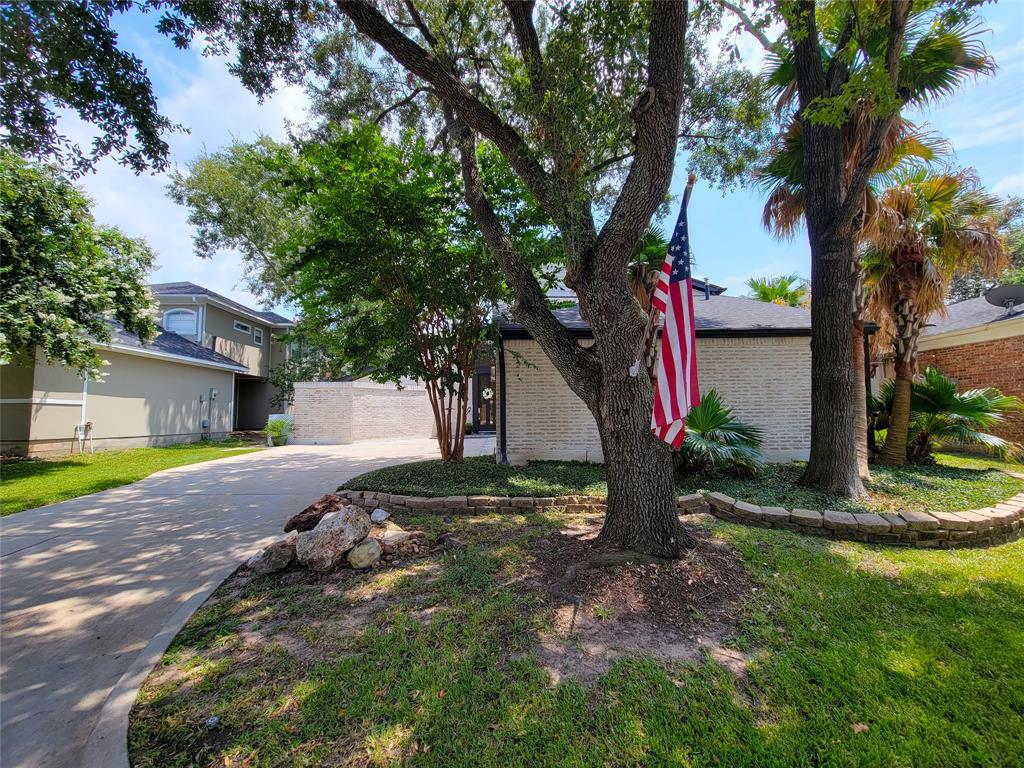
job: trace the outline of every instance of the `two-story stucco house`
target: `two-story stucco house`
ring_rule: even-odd
[[[106,364],[102,381],[88,382],[65,368],[48,364],[43,357],[6,361],[0,368],[0,453],[34,455],[66,453],[90,445],[98,449],[137,447],[224,437],[234,429],[261,429],[272,410],[273,389],[266,378],[271,367],[286,359],[289,350],[278,339],[293,323],[276,313],[256,311],[193,283],[164,283],[149,287],[159,303],[159,334],[146,344],[111,321],[112,342],[95,345]]]
[[[159,322],[162,328],[241,364],[246,372],[236,374],[234,394],[235,410],[233,425],[235,429],[259,429],[265,425],[268,414],[274,411],[270,402],[275,393],[267,378],[271,368],[285,361],[289,352],[288,346],[280,341],[280,337],[295,325],[292,321],[274,312],[254,310],[208,289],[190,282],[150,284],[150,290],[159,303]]]

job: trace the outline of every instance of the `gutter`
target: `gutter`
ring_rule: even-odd
[[[284,323],[270,321],[250,310],[237,308],[208,295],[202,294],[152,294],[160,304],[166,300],[169,304],[179,300],[190,300],[194,303],[211,303],[232,313],[244,316],[258,324],[277,329],[286,329],[295,327],[295,321],[288,321]]]
[[[117,344],[95,344],[99,348],[134,355],[157,358],[202,367],[206,367],[235,372],[248,373],[248,369],[242,366],[203,360],[186,356]]]
[[[712,328],[696,329],[695,334],[697,338],[747,338],[780,337],[811,337],[811,331],[810,327],[790,328],[781,328],[770,327],[766,328],[731,329],[727,328]],[[517,327],[508,327],[499,330],[499,337],[511,340],[529,340],[533,338],[525,328]],[[593,339],[592,331],[588,328],[574,328],[563,326],[573,338],[586,340]]]

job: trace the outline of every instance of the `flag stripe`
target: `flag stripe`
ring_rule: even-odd
[[[652,299],[653,305],[665,315],[660,344],[660,355],[656,374],[651,426],[653,433],[660,439],[678,449],[685,437],[685,419],[691,408],[699,403],[699,395],[695,349],[695,327],[692,280],[685,207],[681,212]]]

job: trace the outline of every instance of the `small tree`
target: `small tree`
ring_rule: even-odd
[[[303,322],[314,345],[374,379],[400,383],[406,376],[425,382],[432,409],[441,455],[444,461],[463,458],[463,429],[468,413],[469,377],[485,340],[490,307],[497,298],[502,282],[489,253],[477,236],[461,200],[457,166],[448,158],[431,152],[415,138],[398,145],[386,143],[375,125],[336,131],[323,141],[307,143],[279,175],[287,207],[305,215],[282,247],[281,260],[287,264],[294,283],[290,293],[302,309]]]
[[[749,297],[764,302],[793,307],[808,306],[810,302],[810,296],[807,283],[796,274],[777,276],[778,277],[751,278],[746,283],[750,290]]]
[[[998,232],[998,199],[980,189],[971,173],[930,173],[918,170],[897,174],[893,185],[880,194],[877,229],[869,239],[863,258],[869,313],[880,324],[882,334],[892,339],[895,362],[895,391],[889,426],[881,457],[885,463],[904,464],[907,457],[907,441],[911,414],[912,382],[917,370],[917,347],[920,333],[929,315],[945,313],[944,298],[953,273],[977,268],[985,275],[995,274],[1006,265],[1005,246]]]
[[[26,161],[9,150],[0,149],[0,359],[42,351],[48,362],[76,370],[82,375],[98,379],[102,362],[93,343],[111,341],[110,318],[120,323],[127,330],[147,340],[155,333],[154,303],[144,284],[155,256],[142,240],[130,238],[113,228],[96,225],[84,194],[54,169]]]

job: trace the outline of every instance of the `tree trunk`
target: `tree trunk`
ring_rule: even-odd
[[[851,327],[853,284],[853,237],[840,237],[830,241],[815,237],[812,230],[811,239],[812,263],[812,386],[811,447],[810,458],[801,482],[823,491],[856,498],[866,494],[858,468],[854,404],[855,386],[853,374],[854,356]]]
[[[867,386],[865,378],[865,367],[866,363],[864,335],[865,327],[866,299],[861,266],[858,263],[855,267],[855,285],[854,312],[852,328],[852,362],[854,418],[854,435],[857,457],[858,472],[863,483],[871,480],[869,461],[868,440],[869,421],[867,411]]]
[[[906,463],[907,444],[912,387],[912,378],[898,372],[894,384],[894,395],[886,440],[881,453],[881,461],[886,464],[897,465],[902,465]]]
[[[894,342],[895,364],[895,387],[893,404],[885,443],[881,452],[881,461],[886,464],[901,465],[906,464],[913,378],[916,372],[917,343],[920,331],[920,325],[916,304],[916,292],[912,279],[904,285],[905,295],[899,299],[894,308],[895,335]]]
[[[599,538],[602,543],[668,558],[678,557],[681,551],[695,544],[679,525],[671,447],[654,436],[650,428],[653,393],[649,378],[642,367],[630,369],[642,353],[646,317],[637,310],[631,312],[624,308],[613,311],[605,300],[599,309],[588,312],[595,334],[602,370],[600,393],[592,408],[601,438],[608,489],[607,513]]]
[[[858,473],[862,481],[867,482],[871,480],[869,461],[868,442],[867,391],[864,370],[865,366],[864,343],[864,321],[861,319],[853,324],[852,342],[853,346],[852,352],[853,360],[852,364],[854,419],[855,430],[854,438],[856,446]]]

